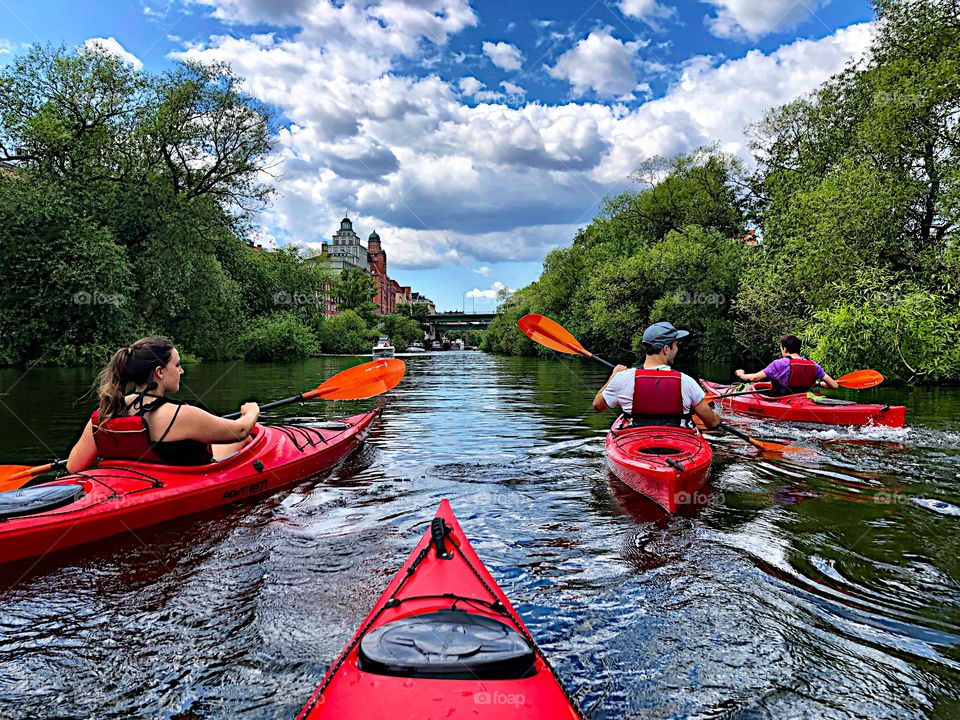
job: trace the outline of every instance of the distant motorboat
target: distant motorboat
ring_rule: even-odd
[[[395,355],[395,349],[389,341],[388,338],[380,337],[372,350],[372,356],[374,359],[387,358],[393,358]]]
[[[451,342],[451,350],[457,351],[461,351],[465,349],[465,344],[463,340],[458,339]]]
[[[443,349],[442,343],[439,341],[433,341],[431,347],[431,349],[435,351],[439,351]]]
[[[426,351],[423,347],[414,345],[406,348],[405,353],[422,353]]]

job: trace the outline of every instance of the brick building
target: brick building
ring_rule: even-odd
[[[394,314],[398,303],[410,303],[411,293],[411,286],[402,286],[387,275],[387,254],[382,248],[380,236],[374,230],[368,237],[367,251],[368,257],[368,270],[372,277],[377,291],[374,301],[379,307],[381,314]]]
[[[336,273],[352,269],[360,269],[371,275],[376,291],[374,301],[378,306],[380,314],[391,314],[396,312],[396,305],[403,303],[411,303],[411,286],[402,286],[388,276],[387,253],[382,247],[380,236],[374,230],[369,236],[366,248],[361,243],[360,238],[353,229],[352,222],[349,217],[344,217],[338,232],[332,236],[333,243],[322,243],[321,254],[330,264],[331,269]],[[326,314],[336,314],[335,300],[325,310]]]

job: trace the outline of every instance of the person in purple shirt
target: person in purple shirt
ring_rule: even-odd
[[[744,381],[753,382],[768,380],[773,384],[768,394],[780,396],[796,393],[805,393],[816,385],[835,389],[839,387],[838,383],[824,371],[819,364],[800,355],[801,341],[795,335],[786,334],[781,337],[780,342],[782,357],[772,362],[761,371],[751,374],[745,373],[743,369],[736,370],[737,377]]]

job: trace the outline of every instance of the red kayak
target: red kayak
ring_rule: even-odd
[[[681,506],[695,502],[698,492],[706,482],[713,456],[711,447],[695,429],[659,426],[630,427],[628,418],[620,416],[606,436],[605,448],[609,466],[615,475],[628,486],[651,499],[672,514]]]
[[[366,720],[372,718],[408,718],[417,720],[475,718],[514,720],[557,720],[583,718],[514,609],[478,558],[456,520],[448,501],[444,499],[426,533],[388,586],[341,655],[334,662],[297,719],[332,718],[343,720]]]
[[[863,404],[850,401],[831,398],[814,393],[810,398],[806,392],[777,397],[768,396],[760,393],[717,399],[722,407],[738,414],[754,417],[775,420],[849,426],[871,425],[904,428],[906,416],[906,407],[881,404]],[[710,393],[721,395],[725,393],[740,392],[738,386],[724,385],[701,380],[701,384]]]
[[[86,471],[27,488],[0,493],[0,563],[39,556],[113,536],[274,491],[334,466],[362,443],[379,409],[336,422],[312,426],[256,426],[252,442],[225,460],[201,466],[170,466],[128,461],[110,461]]]

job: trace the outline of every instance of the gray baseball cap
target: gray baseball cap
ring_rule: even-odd
[[[644,331],[642,339],[643,343],[655,349],[661,348],[689,335],[688,331],[676,329],[670,322],[659,322],[650,326]]]

